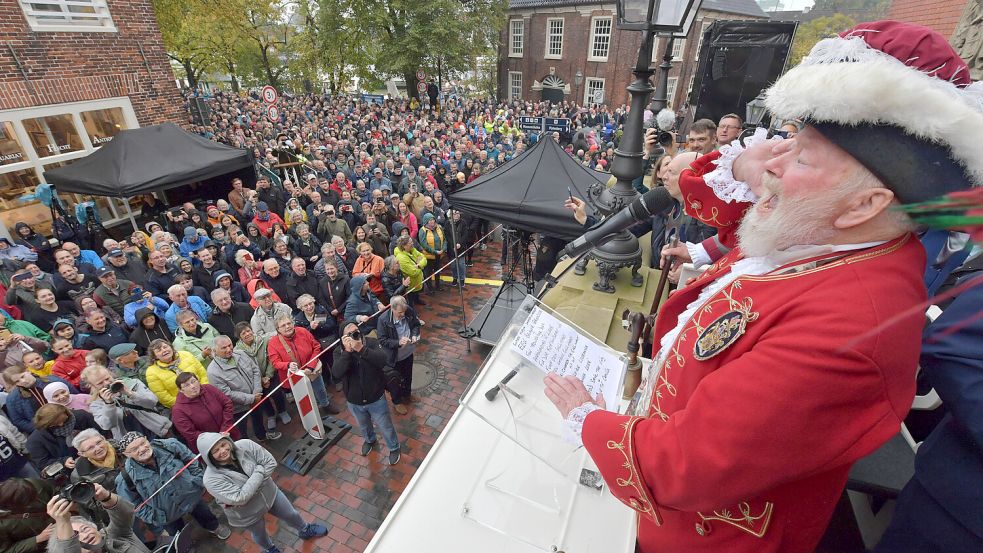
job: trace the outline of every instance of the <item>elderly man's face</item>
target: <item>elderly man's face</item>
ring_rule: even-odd
[[[836,220],[853,207],[853,199],[860,191],[856,189],[843,191],[843,185],[856,175],[861,166],[856,160],[811,128],[807,128],[795,138],[782,141],[772,147],[773,158],[763,164],[767,172],[762,178],[762,197],[748,213],[739,230],[740,245],[749,256],[758,256],[776,250],[784,250],[793,245],[826,244],[834,240],[837,232]]]
[[[141,463],[149,462],[153,455],[153,451],[149,441],[144,437],[140,437],[135,440],[124,449],[123,454],[127,457]]]
[[[736,118],[722,118],[717,126],[716,137],[717,144],[722,145],[730,144],[740,134],[740,123]]]
[[[280,268],[279,264],[274,262],[275,263],[264,263],[264,272],[271,277],[275,278],[279,276],[280,272]]]
[[[80,248],[76,244],[69,242],[63,243],[63,249],[68,252],[74,257],[80,257]]]
[[[182,307],[187,304],[188,294],[187,290],[183,288],[177,288],[168,291],[168,295],[170,300],[174,303],[181,305]]]

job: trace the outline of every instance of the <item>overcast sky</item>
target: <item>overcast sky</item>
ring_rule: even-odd
[[[800,10],[808,6],[812,6],[815,2],[812,0],[782,0],[784,5],[784,9],[789,11],[794,10]]]

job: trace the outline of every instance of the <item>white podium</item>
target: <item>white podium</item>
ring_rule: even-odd
[[[370,543],[367,552],[383,553],[425,550],[429,552],[588,553],[633,552],[636,526],[634,513],[614,499],[605,488],[599,490],[581,483],[582,469],[597,471],[586,450],[562,440],[560,415],[542,392],[544,373],[510,349],[512,341],[528,311],[520,309],[462,398],[459,407]],[[491,402],[484,395],[514,368],[519,371]]]

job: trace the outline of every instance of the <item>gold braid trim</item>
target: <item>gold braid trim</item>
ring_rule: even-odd
[[[713,512],[709,517],[697,511],[697,515],[701,518],[701,522],[696,524],[696,532],[702,536],[708,535],[712,530],[710,521],[718,521],[728,524],[759,538],[764,536],[768,528],[773,510],[773,503],[766,502],[762,511],[756,515],[752,515],[750,505],[746,502],[742,502],[737,505],[739,513],[735,515],[728,508]]]
[[[632,489],[635,493],[626,501],[619,498],[618,499],[638,512],[647,516],[660,526],[663,521],[654,500],[642,481],[639,468],[635,461],[632,440],[635,426],[644,418],[641,417],[631,417],[620,425],[624,433],[620,441],[610,440],[606,443],[607,449],[620,452],[624,458],[623,468],[627,471],[626,477],[616,477],[615,482],[619,487]]]

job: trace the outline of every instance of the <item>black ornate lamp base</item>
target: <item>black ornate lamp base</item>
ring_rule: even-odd
[[[594,259],[598,269],[599,279],[591,286],[594,290],[606,293],[613,293],[617,290],[611,282],[616,276],[617,272],[621,269],[631,267],[632,272],[631,283],[632,287],[641,287],[645,281],[639,273],[641,266],[641,257],[617,262],[609,262],[604,260]]]

